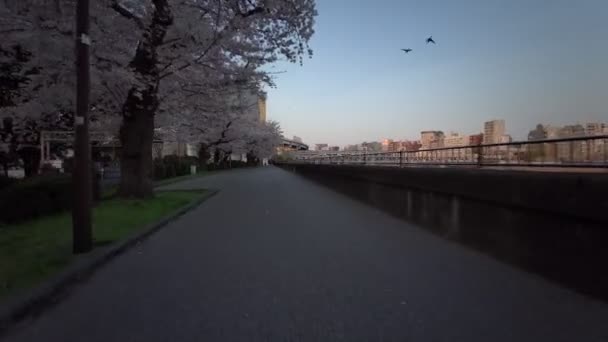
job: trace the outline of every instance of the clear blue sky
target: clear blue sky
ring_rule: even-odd
[[[330,144],[343,145],[388,138],[401,139],[417,139],[421,130],[453,130],[468,134],[482,131],[484,121],[495,118],[505,118],[508,132],[518,139],[524,138],[537,123],[561,124],[592,121],[608,121],[608,0],[317,0],[318,12],[315,36],[311,43],[315,55],[303,65],[278,64],[273,70],[287,72],[276,77],[278,88],[269,90],[268,117],[280,122],[287,137],[298,135],[310,144],[325,142]],[[437,42],[437,46],[425,45],[425,40],[431,34]],[[413,52],[407,56],[399,48],[412,48]]]

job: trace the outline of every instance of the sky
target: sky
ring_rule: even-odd
[[[340,146],[384,139],[417,139],[421,130],[455,131],[465,134],[480,133],[484,122],[493,119],[506,119],[507,133],[522,140],[537,123],[560,125],[579,122],[608,121],[608,0],[317,0],[316,32],[310,43],[314,51],[313,58],[304,60],[304,65],[279,63],[270,69],[276,73],[277,88],[268,89],[268,118],[280,122],[286,137],[299,136],[308,144],[327,143]],[[425,39],[431,34],[438,45],[425,45]],[[400,48],[410,48],[414,51],[406,56]]]

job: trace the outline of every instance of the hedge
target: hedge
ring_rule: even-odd
[[[161,159],[154,160],[154,179],[159,180],[181,176],[190,174],[190,168],[193,164],[198,166],[198,158],[194,157],[179,157],[175,155],[168,155]]]
[[[73,194],[72,189],[72,181],[71,176],[62,174],[33,177],[17,182],[0,190],[0,223],[14,223],[66,211],[71,209],[72,199]],[[99,182],[93,177],[93,196],[95,200],[99,200]]]

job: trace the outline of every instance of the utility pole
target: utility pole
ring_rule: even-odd
[[[90,70],[89,59],[89,49],[91,42],[89,35],[89,0],[78,0],[76,14],[76,64],[77,76],[75,128],[73,185],[74,198],[72,215],[73,231],[73,253],[84,253],[92,250],[92,231],[91,214],[92,192],[92,179],[91,156],[88,127],[89,123]]]

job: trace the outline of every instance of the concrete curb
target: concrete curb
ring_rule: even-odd
[[[196,208],[206,200],[217,194],[218,190],[208,190],[201,197],[191,202],[177,211],[166,216],[160,220],[134,233],[122,240],[105,247],[95,249],[91,252],[80,257],[69,265],[60,273],[33,289],[9,298],[0,306],[0,338],[12,327],[26,318],[36,316],[68,294],[73,286],[88,278],[101,267],[113,259],[188,212]]]

